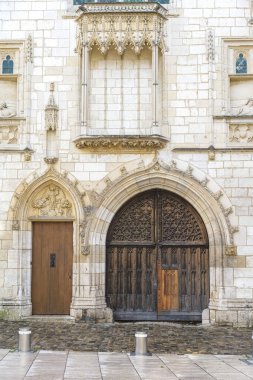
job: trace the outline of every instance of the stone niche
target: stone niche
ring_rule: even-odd
[[[157,3],[137,3],[96,3],[82,4],[77,13],[78,32],[77,43],[77,51],[80,57],[81,71],[81,93],[80,100],[81,118],[80,135],[106,136],[133,135],[159,135],[163,116],[162,111],[163,55],[165,49],[164,24],[168,16],[168,11],[162,6]]]
[[[25,119],[24,118],[24,61],[25,41],[0,41],[0,149],[8,149],[19,143],[20,131]]]

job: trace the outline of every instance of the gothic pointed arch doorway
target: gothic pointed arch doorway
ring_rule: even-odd
[[[208,307],[209,297],[209,260],[208,239],[205,225],[197,212],[187,201],[171,192],[156,189],[139,194],[124,204],[115,215],[110,225],[107,236],[106,273],[106,294],[107,304],[113,311],[115,320],[187,320],[194,321],[201,320],[202,311]]]

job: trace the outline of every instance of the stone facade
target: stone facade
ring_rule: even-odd
[[[142,191],[154,188],[166,189],[179,195],[193,205],[201,216],[208,232],[210,255],[210,308],[203,311],[203,323],[243,325],[253,325],[253,110],[251,90],[253,81],[253,6],[251,0],[174,0],[160,7],[151,3],[76,6],[70,0],[16,1],[8,2],[0,0],[1,15],[0,26],[0,191],[0,315],[6,318],[20,318],[31,315],[32,222],[40,218],[47,220],[72,219],[74,225],[73,288],[72,292],[71,315],[76,318],[86,317],[101,320],[111,320],[111,312],[107,307],[105,299],[105,272],[106,234],[113,216],[128,199]],[[4,61],[13,62],[13,72],[1,74]],[[56,190],[62,200],[55,205],[47,201]]]

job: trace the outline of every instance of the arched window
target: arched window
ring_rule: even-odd
[[[236,60],[236,74],[246,74],[247,72],[247,60],[244,58],[243,53],[240,53],[238,58]]]
[[[5,60],[3,61],[2,68],[2,73],[5,74],[13,74],[13,70],[14,66],[13,60],[11,59],[10,55],[7,55]]]

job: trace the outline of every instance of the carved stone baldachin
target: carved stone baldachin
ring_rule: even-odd
[[[129,45],[135,53],[139,54],[141,50],[144,46],[152,47],[153,44],[158,45],[162,52],[166,50],[164,34],[164,22],[168,15],[168,11],[162,6],[156,3],[128,4],[124,3],[110,4],[85,4],[80,7],[78,13],[79,16],[77,21],[79,26],[78,35],[77,51],[80,52],[84,43],[90,51],[95,44],[103,55],[106,53],[110,46],[114,46],[118,54],[122,54]]]
[[[92,151],[98,151],[109,152],[113,151],[120,150],[120,152],[134,152],[138,151],[143,152],[144,151],[152,152],[161,149],[165,148],[166,144],[168,143],[167,139],[161,136],[134,136],[108,136],[107,137],[101,136],[81,136],[74,140],[75,144],[77,148]]]
[[[54,184],[50,184],[40,192],[32,202],[31,209],[28,217],[40,217],[44,216],[51,217],[72,217],[72,205],[70,201],[62,189],[58,186]]]
[[[59,109],[55,102],[54,95],[54,83],[51,83],[50,86],[50,94],[51,92],[47,106],[45,108],[45,127],[47,131],[52,130],[52,131],[56,131],[58,124],[58,111]]]

